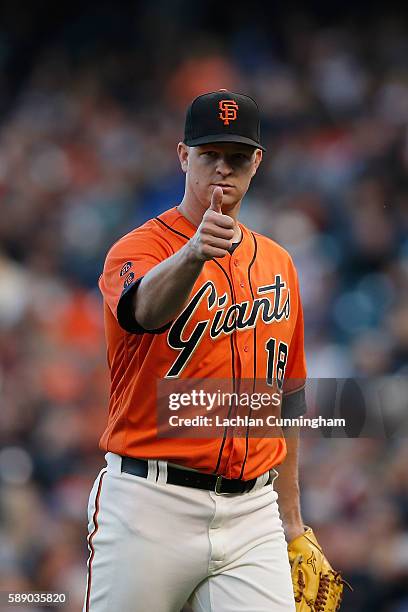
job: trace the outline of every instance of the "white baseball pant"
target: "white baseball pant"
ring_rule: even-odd
[[[295,610],[286,543],[277,505],[277,495],[272,484],[264,486],[269,474],[259,477],[254,489],[247,493],[217,495],[212,491],[166,484],[167,462],[150,460],[147,479],[121,472],[121,459],[119,455],[106,453],[107,467],[101,470],[91,491],[88,508],[88,543],[89,551],[87,589],[82,612],[179,612],[187,600],[195,612],[286,612]],[[156,483],[157,463],[159,468],[159,477]]]

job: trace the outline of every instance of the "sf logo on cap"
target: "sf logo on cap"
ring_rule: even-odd
[[[229,125],[229,122],[236,120],[237,116],[238,104],[234,100],[230,99],[231,100],[223,100],[219,101],[219,107],[221,111],[219,114],[219,118],[224,122],[224,125]]]

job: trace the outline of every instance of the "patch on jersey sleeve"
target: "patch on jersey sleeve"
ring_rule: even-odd
[[[129,287],[133,280],[135,276],[133,272],[131,272],[126,278],[123,285],[125,289]]]
[[[122,277],[129,271],[133,264],[131,264],[133,263],[129,261],[125,263],[121,269],[120,273],[120,277]]]

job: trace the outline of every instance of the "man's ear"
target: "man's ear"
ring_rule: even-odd
[[[254,176],[255,175],[260,164],[262,162],[263,152],[261,149],[256,149],[255,154],[254,166],[253,167],[252,176]]]
[[[181,167],[183,172],[185,173],[187,172],[188,164],[188,151],[189,147],[182,142],[178,143],[177,151],[179,158]]]

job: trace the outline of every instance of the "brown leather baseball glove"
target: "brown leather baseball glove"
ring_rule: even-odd
[[[307,528],[304,534],[297,537],[288,544],[288,551],[297,612],[336,612],[340,607],[344,585],[345,584],[352,590],[351,586],[343,580],[339,572],[334,571],[325,556],[311,528]]]

